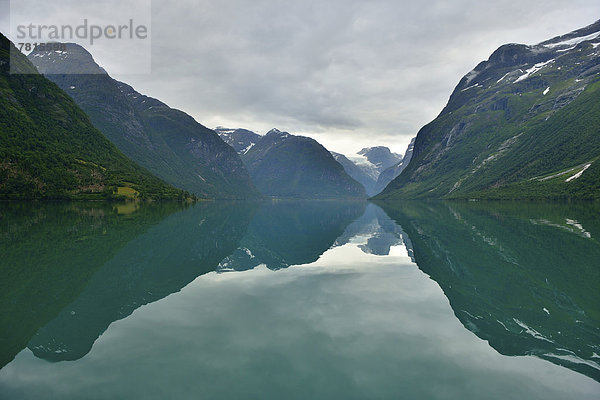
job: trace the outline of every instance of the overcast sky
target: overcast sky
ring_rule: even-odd
[[[351,154],[366,146],[385,145],[402,154],[412,136],[439,113],[462,76],[488,57],[500,45],[513,42],[533,44],[590,24],[600,18],[600,0],[529,0],[525,1],[439,0],[402,1],[394,0],[292,0],[235,0],[201,1],[178,0],[152,2],[152,73],[148,75],[115,75],[141,92],[159,99],[194,116],[201,123],[212,128],[218,125],[234,128],[241,127],[263,133],[274,127],[294,133],[314,137],[331,150]],[[98,62],[111,72],[111,64],[96,56]]]

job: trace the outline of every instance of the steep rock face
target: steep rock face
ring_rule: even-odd
[[[273,129],[264,136],[246,153],[242,157],[256,186],[264,195],[283,198],[365,198],[366,194],[364,188],[347,174],[343,168],[323,146],[313,139],[305,137],[292,135],[288,133]]]
[[[600,152],[600,21],[586,28],[531,46],[512,44],[502,46],[461,80],[451,96],[447,105],[436,119],[421,129],[416,138],[413,157],[409,165],[378,197],[383,199],[432,197],[437,198],[600,198],[600,164],[597,160]]]
[[[205,198],[241,198],[256,197],[257,193],[250,180],[248,173],[236,152],[224,143],[215,132],[203,126],[183,112],[173,109],[156,99],[142,95],[126,84],[115,80],[96,64],[90,54],[77,44],[66,44],[66,51],[50,51],[36,50],[28,56],[38,70],[64,90],[89,116],[93,124],[126,155],[159,177],[179,188],[187,190]]]
[[[261,139],[261,135],[246,129],[230,129],[222,127],[218,127],[214,130],[224,142],[233,147],[236,152],[241,155],[246,153]]]
[[[32,64],[7,38],[0,34],[0,198],[17,199],[98,199],[124,196],[142,198],[172,198],[185,196],[182,191],[169,186],[127,158],[94,127],[85,113],[56,85],[38,73]],[[11,74],[9,69],[10,63],[16,73]]]

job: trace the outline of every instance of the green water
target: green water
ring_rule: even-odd
[[[596,399],[600,397],[600,208],[592,204],[483,203],[415,203],[371,204],[355,202],[206,203],[183,207],[172,204],[121,205],[107,204],[0,204],[0,399],[399,399]]]

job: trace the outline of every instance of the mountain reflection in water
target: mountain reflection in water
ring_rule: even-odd
[[[505,356],[533,355],[574,370],[600,381],[600,243],[600,209],[595,204],[513,203],[404,203],[381,204],[389,216],[405,229],[412,242],[415,261],[420,269],[438,283],[448,298],[456,316],[464,326]]]
[[[138,308],[176,293],[200,276],[212,272],[228,274],[264,267],[275,270],[314,263],[326,252],[362,238],[357,246],[363,253],[384,258],[401,248],[444,292],[456,317],[465,327],[505,356],[536,356],[600,381],[600,264],[600,225],[598,208],[590,204],[480,203],[382,203],[310,201],[306,202],[283,201],[259,203],[202,203],[188,207],[154,204],[115,207],[109,204],[1,205],[2,261],[1,323],[2,367],[26,346],[38,357],[49,361],[69,361],[82,359],[114,321],[126,318]]]

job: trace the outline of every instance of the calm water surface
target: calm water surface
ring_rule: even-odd
[[[187,207],[165,204],[0,204],[0,399],[402,399],[599,399],[600,390],[600,209],[592,204],[517,204],[407,203],[379,204],[332,202],[208,203]]]

